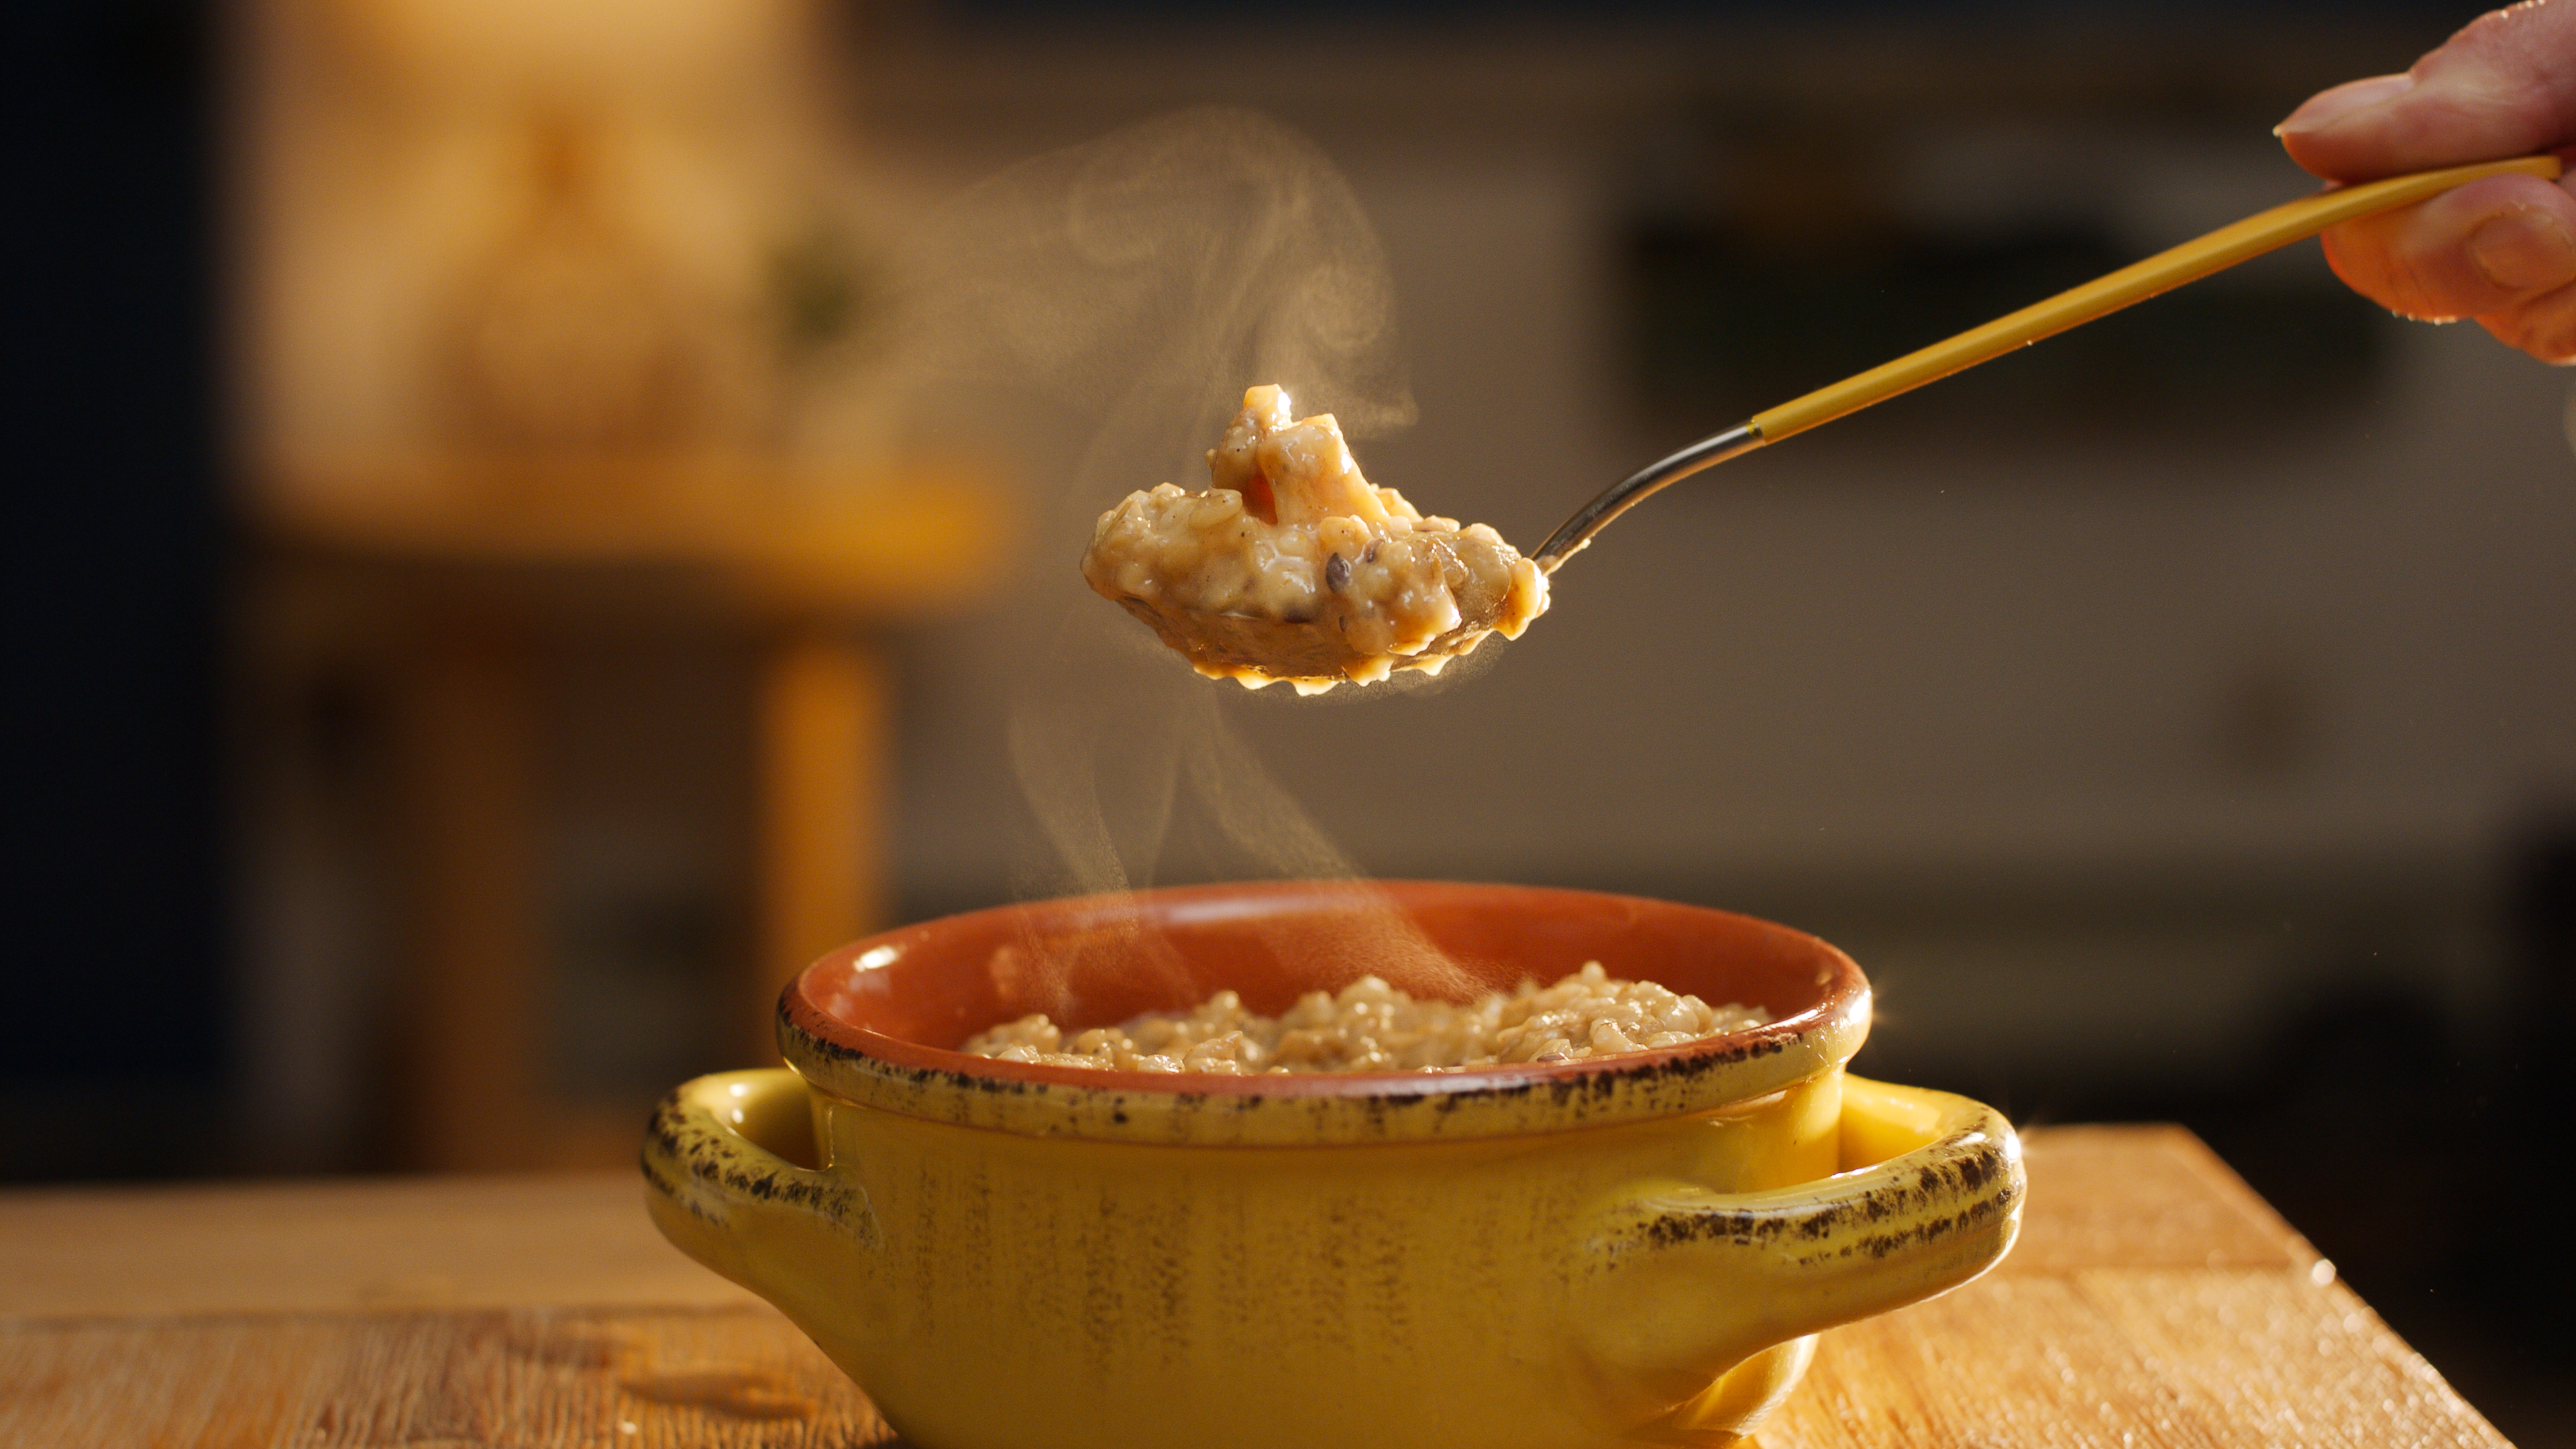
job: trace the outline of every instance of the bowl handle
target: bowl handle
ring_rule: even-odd
[[[1756,1353],[1828,1328],[1938,1295],[1975,1278],[2002,1259],[2016,1237],[2025,1184],[2018,1138],[1999,1112],[1961,1096],[1845,1077],[1835,1176],[1767,1191],[1728,1194],[1670,1181],[1621,1201],[1591,1241],[1613,1309],[1598,1319],[1587,1348],[1604,1388],[1632,1405],[1667,1404],[1669,1428],[1708,1431],[1725,1426],[1699,1422],[1714,1379]]]
[[[642,1162],[650,1214],[660,1231],[691,1258],[789,1309],[826,1239],[845,1252],[854,1238],[862,1248],[875,1246],[877,1229],[863,1193],[833,1173],[800,1166],[781,1151],[811,1156],[813,1139],[807,1088],[793,1070],[771,1068],[701,1076],[676,1088],[659,1105],[648,1127]]]

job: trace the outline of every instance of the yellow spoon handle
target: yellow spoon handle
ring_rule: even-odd
[[[2514,172],[2555,180],[2562,171],[2557,157],[2542,155],[2423,172],[2332,190],[2275,207],[1964,333],[1757,415],[1751,422],[1763,442],[1775,442],[2309,236],[2339,223],[2422,200],[2484,176]]]
[[[2349,220],[2429,198],[2466,182],[2494,174],[2521,173],[2556,180],[2563,169],[2557,156],[2541,155],[2428,171],[2329,191],[2267,210],[2015,313],[1761,413],[1746,423],[1702,440],[1631,475],[1580,508],[1530,557],[1551,573],[1625,510],[1671,484],[1734,457],[1820,425]]]

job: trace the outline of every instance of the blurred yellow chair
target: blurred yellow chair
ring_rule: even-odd
[[[541,873],[543,771],[537,755],[537,641],[542,628],[567,616],[643,623],[716,620],[747,629],[758,642],[756,966],[727,993],[729,1059],[771,1059],[771,1002],[789,975],[824,950],[884,924],[883,820],[890,747],[889,677],[871,636],[878,627],[961,607],[995,576],[1007,547],[999,490],[965,467],[863,479],[747,457],[394,457],[343,459],[297,468],[256,491],[255,524],[278,565],[336,573],[379,612],[391,708],[404,960],[398,1036],[400,1160],[420,1169],[498,1169],[575,1162],[629,1151],[637,1123],[588,1123],[548,1094]]]

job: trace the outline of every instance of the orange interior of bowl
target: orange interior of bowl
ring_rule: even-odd
[[[1028,903],[937,920],[868,938],[824,957],[791,986],[789,1007],[807,1027],[865,1050],[867,1035],[946,1052],[981,1030],[1040,1011],[1070,1031],[1119,1022],[1144,1012],[1188,1009],[1221,988],[1235,990],[1256,1012],[1279,1013],[1307,990],[1334,990],[1371,973],[1419,996],[1464,1000],[1532,978],[1544,984],[1597,960],[1612,977],[1652,981],[1710,1002],[1761,1005],[1779,1027],[1849,1004],[1867,988],[1856,967],[1831,945],[1788,928],[1725,912],[1619,895],[1513,886],[1425,882],[1284,882],[1191,887]]]

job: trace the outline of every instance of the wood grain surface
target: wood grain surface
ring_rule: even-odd
[[[50,1449],[300,1449],[839,1446],[894,1444],[862,1395],[776,1313],[686,1262],[652,1235],[631,1180],[580,1178],[0,1195],[0,1445]],[[2029,1135],[2031,1193],[2023,1241],[2001,1270],[1945,1298],[1828,1334],[1805,1384],[1759,1436],[1768,1449],[1922,1446],[2504,1445],[2504,1441],[2197,1140],[2172,1128],[2058,1128]]]
[[[677,1253],[646,1220],[641,1176],[624,1172],[561,1177],[435,1177],[298,1185],[0,1193],[0,1318],[167,1315],[256,1311],[584,1306],[752,1306],[760,1300]]]

